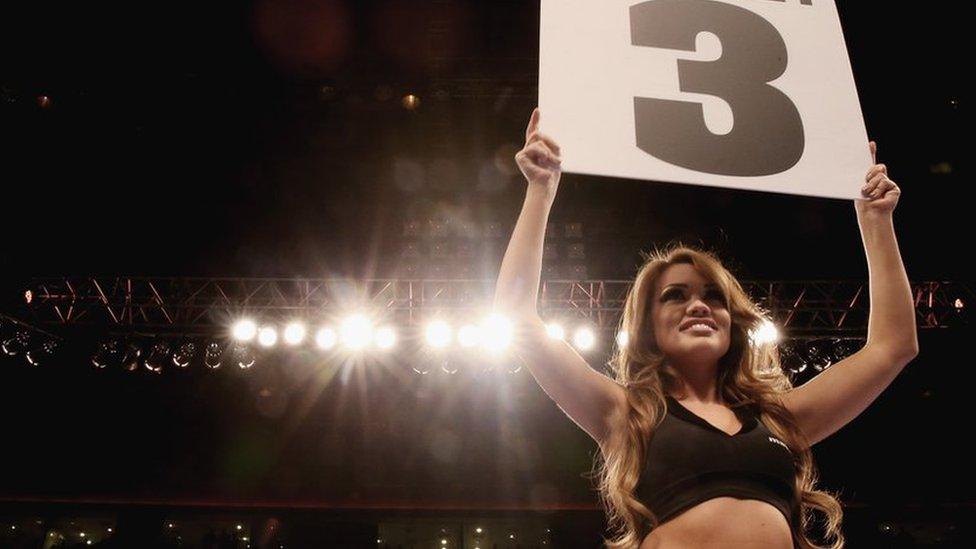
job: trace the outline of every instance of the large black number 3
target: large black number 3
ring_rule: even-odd
[[[652,0],[631,6],[630,13],[633,45],[694,51],[697,34],[702,31],[713,32],[722,44],[722,56],[713,62],[678,59],[679,86],[682,91],[717,96],[727,102],[733,113],[733,129],[726,135],[716,135],[706,128],[701,103],[652,98],[634,97],[637,146],[654,157],[676,165],[706,173],[739,176],[760,176],[783,172],[799,162],[804,146],[803,126],[797,108],[786,95],[768,83],[783,74],[787,65],[787,51],[781,35],[770,23],[758,15],[743,8],[711,0]]]

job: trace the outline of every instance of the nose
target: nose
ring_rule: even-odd
[[[689,306],[689,310],[690,316],[705,316],[710,313],[710,309],[706,303],[699,298],[691,301]]]

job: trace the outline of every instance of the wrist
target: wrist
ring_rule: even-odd
[[[526,199],[542,200],[551,205],[555,198],[555,189],[544,184],[529,183],[526,190]]]
[[[859,221],[869,223],[877,224],[892,223],[893,221],[893,211],[882,212],[867,210],[862,210],[858,209],[856,213]]]

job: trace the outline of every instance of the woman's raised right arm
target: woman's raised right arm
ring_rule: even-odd
[[[556,194],[561,173],[560,149],[553,139],[539,132],[540,112],[535,108],[526,131],[526,144],[516,155],[516,160],[528,183],[523,208],[517,221],[497,279],[494,305],[495,311],[506,316],[514,324],[516,352],[543,389],[570,418],[602,446],[614,425],[621,420],[626,407],[625,388],[592,368],[566,341],[549,337],[537,308],[544,240],[548,218]]]

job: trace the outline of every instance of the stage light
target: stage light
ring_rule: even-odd
[[[776,344],[780,339],[780,335],[777,326],[768,320],[763,320],[758,328],[750,332],[750,340],[754,346],[758,346],[770,343]]]
[[[596,340],[593,331],[588,327],[581,327],[574,332],[573,341],[575,347],[580,350],[589,350],[593,348]]]
[[[855,342],[851,340],[843,340],[835,337],[832,341],[833,345],[830,354],[832,358],[832,362],[835,363],[840,361],[846,358],[855,352]]]
[[[446,322],[440,320],[436,320],[428,323],[425,333],[427,343],[432,347],[441,348],[448,346],[452,339],[451,329]]]
[[[254,339],[257,334],[257,326],[255,322],[249,319],[242,319],[234,324],[233,331],[233,338],[238,341],[243,342],[248,342]]]
[[[366,347],[371,342],[373,333],[373,328],[369,320],[363,314],[357,314],[349,317],[343,322],[340,331],[341,342],[347,347],[354,349],[361,349]]]
[[[306,335],[306,329],[303,323],[297,322],[292,322],[287,325],[284,332],[284,340],[286,344],[294,346],[303,342]]]
[[[234,345],[233,352],[234,360],[241,369],[249,369],[255,364],[256,360],[253,350],[246,344],[239,343]]]
[[[142,353],[142,349],[138,343],[134,341],[131,341],[126,344],[121,363],[124,370],[132,372],[139,370],[139,364]]]
[[[205,349],[204,360],[205,366],[210,369],[218,369],[221,365],[222,350],[220,344],[214,342],[210,342]]]
[[[393,347],[396,342],[396,333],[392,327],[381,327],[375,331],[375,342],[377,346],[382,349],[388,349]]]
[[[265,348],[273,347],[277,342],[278,338],[277,330],[270,326],[263,326],[258,332],[258,343]]]
[[[480,337],[478,327],[473,325],[464,325],[458,330],[457,337],[458,343],[465,348],[471,348],[478,344]]]
[[[37,366],[51,358],[57,350],[58,344],[55,340],[46,340],[38,347],[28,350],[25,355],[27,362],[33,366]]]
[[[319,349],[326,350],[332,349],[336,345],[338,338],[336,332],[332,328],[326,327],[321,327],[316,334],[316,344]]]
[[[510,321],[502,316],[497,314],[493,314],[486,319],[482,325],[481,334],[482,345],[491,352],[499,352],[508,348],[512,341],[513,337],[513,329]]]
[[[546,325],[546,331],[549,337],[553,339],[563,340],[565,337],[565,332],[564,328],[560,325],[555,323],[551,323]]]
[[[96,368],[101,369],[111,366],[120,362],[120,356],[119,343],[116,339],[110,341],[101,343],[95,353],[92,359],[92,363]]]
[[[29,333],[25,331],[18,331],[12,336],[6,339],[2,343],[2,348],[3,352],[10,356],[14,356],[21,353],[26,352],[30,341]]]
[[[164,341],[159,341],[152,346],[149,354],[144,363],[147,369],[157,374],[162,372],[164,364],[169,354],[170,345]]]
[[[626,347],[629,342],[629,333],[625,331],[621,330],[616,335],[616,340],[618,347],[622,349]]]
[[[182,368],[188,367],[196,351],[196,344],[190,340],[180,345],[173,355],[172,361],[175,366]]]

